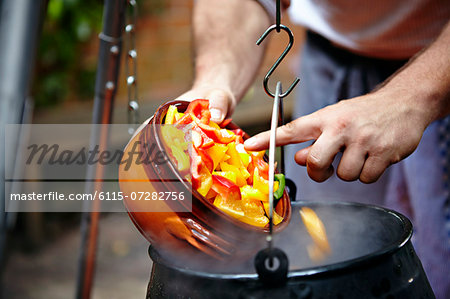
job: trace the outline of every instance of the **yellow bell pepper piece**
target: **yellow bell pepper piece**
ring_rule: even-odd
[[[264,214],[263,208],[256,203],[249,201],[249,202],[233,200],[228,200],[223,198],[219,195],[217,195],[214,201],[214,205],[229,215],[245,223],[256,226],[261,227],[265,227],[269,221],[267,217]]]
[[[163,139],[166,144],[170,149],[174,159],[175,159],[175,163],[179,171],[184,171],[188,169],[190,164],[189,156],[184,152],[188,146],[184,139],[185,135],[183,131],[177,128],[173,125],[163,125],[161,128]]]
[[[242,161],[245,168],[247,168],[251,161],[251,156],[249,154],[245,153],[239,153],[241,160]]]
[[[200,171],[200,176],[203,178],[199,181],[201,182],[199,188],[198,186],[197,190],[202,196],[206,196],[210,190],[213,182],[212,179],[212,177],[210,173],[206,167],[202,167],[202,168]]]
[[[262,193],[267,194],[269,193],[269,181],[265,179],[259,175],[259,171],[257,167],[256,167],[254,171],[253,182],[253,187],[261,191]],[[279,183],[278,181],[274,181],[274,192],[278,189],[279,185]]]
[[[184,146],[185,141],[184,136],[185,138],[185,134],[184,132],[173,125],[161,125],[161,130],[164,142],[168,145],[182,145]]]
[[[242,200],[241,201],[243,210],[245,215],[249,217],[256,217],[265,216],[265,212],[263,206],[260,201],[248,200],[244,199]]]
[[[240,157],[244,167],[247,168],[250,162],[251,162],[251,158],[250,154],[246,151],[243,144],[237,144],[236,146],[236,150],[238,153]]]
[[[211,200],[209,199],[214,199],[216,197],[217,193],[218,192],[216,192],[212,189],[211,188],[205,196],[206,199]]]
[[[246,168],[242,166],[239,168],[242,174],[245,179],[249,178],[251,176],[247,169],[248,168]]]
[[[176,113],[178,113],[177,107],[173,105],[170,105],[167,111],[165,119],[165,124],[173,124],[175,121],[175,117]]]
[[[212,158],[214,166],[213,166],[215,170],[216,169],[218,165],[223,159],[227,150],[227,146],[223,144],[216,144],[206,150],[207,154]]]
[[[239,154],[236,149],[236,144],[233,142],[231,142],[227,144],[227,152],[226,152],[230,157],[227,161],[228,163],[237,167],[240,168],[243,164]]]
[[[234,183],[236,184],[237,175],[236,174],[234,171],[215,171],[211,174],[216,175],[218,175],[224,177],[228,179]]]
[[[245,216],[239,219],[241,221],[248,224],[259,227],[266,227],[269,221],[269,219],[265,216],[251,217]]]
[[[175,121],[177,121],[182,117],[184,116],[184,113],[178,112],[179,113],[175,113]]]
[[[220,126],[216,123],[211,121],[209,122],[209,126],[210,126],[219,130],[221,130]]]
[[[226,162],[229,163],[227,162],[229,158],[230,160],[230,156],[226,154],[225,154],[221,161],[220,160],[219,165],[220,163],[221,162]]]
[[[261,191],[262,193],[267,194],[269,193],[269,189],[268,180],[266,180],[259,175],[259,171],[257,167],[256,166],[254,170],[253,183],[253,187]]]
[[[177,169],[181,172],[186,170],[189,169],[190,165],[190,161],[189,157],[180,147],[176,146],[170,146],[170,148],[174,157],[176,161]]]
[[[231,136],[235,136],[236,135],[233,131],[226,129],[221,129],[227,132],[224,133],[227,134]]]
[[[226,171],[226,172],[230,171],[235,173],[236,175],[236,186],[237,184],[240,188],[241,187],[247,184],[246,179],[243,175],[238,167],[234,165],[232,165],[226,162],[222,162],[219,164],[222,171]]]
[[[283,217],[281,217],[274,209],[273,211],[273,224],[276,225],[277,225],[283,221]],[[264,209],[266,213],[267,217],[269,217],[269,204],[268,202],[264,202],[263,205],[264,205]]]
[[[303,207],[299,212],[301,216],[303,222],[309,234],[313,240],[315,245],[317,245],[322,252],[326,253],[330,253],[331,249],[328,240],[327,235],[324,224],[315,212],[311,208],[307,207]]]
[[[266,216],[262,204],[258,201],[242,199],[241,202],[242,202],[242,206],[244,213],[244,217],[240,219],[242,221],[249,224],[260,227],[265,227],[269,221],[269,220]]]
[[[261,150],[263,151],[249,151],[249,153],[253,156],[260,158],[262,158],[265,154],[265,150]]]
[[[248,185],[246,185],[240,188],[242,200],[251,200],[268,201],[268,195],[263,193],[258,189],[252,187]]]
[[[219,195],[217,195],[215,199],[213,204],[221,210],[231,216],[235,218],[240,219],[244,216],[244,212],[242,208],[242,204],[241,201],[236,200],[223,198]]]
[[[238,168],[245,180],[249,177],[250,177],[250,174],[247,169],[248,163],[245,167],[245,164],[242,159],[239,152],[238,152],[236,144],[234,142],[230,142],[232,143],[227,144],[227,153],[230,157],[227,161],[227,163],[234,166]],[[244,150],[242,145],[242,149],[245,153],[245,148]],[[249,163],[250,161],[247,162]]]

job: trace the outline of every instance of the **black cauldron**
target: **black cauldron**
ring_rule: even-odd
[[[420,262],[411,244],[412,224],[407,218],[396,212],[378,207],[352,203],[327,203],[293,202],[291,222],[288,227],[274,237],[274,245],[285,252],[289,260],[289,270],[286,282],[281,285],[274,286],[269,283],[263,283],[255,272],[252,260],[231,266],[224,262],[197,255],[179,260],[174,256],[170,256],[150,245],[149,254],[154,263],[146,298],[276,298],[387,298],[435,298]],[[324,223],[333,253],[320,262],[312,262],[308,256],[306,246],[312,242],[300,218],[299,211],[304,205],[313,209]]]

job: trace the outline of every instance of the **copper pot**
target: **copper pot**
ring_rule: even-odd
[[[196,255],[203,258],[222,259],[237,262],[248,259],[264,246],[268,227],[260,228],[241,222],[218,209],[205,198],[192,188],[189,182],[185,180],[171,161],[165,164],[149,163],[140,164],[133,161],[132,165],[121,164],[119,171],[119,181],[121,190],[124,195],[124,202],[130,218],[146,239],[156,248],[168,256],[191,258]],[[140,130],[130,141],[124,152],[125,158],[138,148],[149,161],[154,160],[150,148],[165,152],[165,146],[161,136],[161,126],[155,126],[162,124],[165,116],[170,105],[176,105],[179,112],[184,112],[190,102],[183,101],[171,101],[160,106],[147,125]],[[186,201],[149,201],[137,200],[136,196],[138,192],[150,194],[154,192],[170,192],[192,194],[192,211]],[[283,221],[274,227],[275,233],[284,229],[288,224],[291,213],[290,199],[286,190],[275,208],[276,212],[283,217]],[[226,128],[233,129],[239,128],[231,122]]]

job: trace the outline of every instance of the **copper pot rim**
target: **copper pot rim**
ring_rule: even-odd
[[[168,167],[170,168],[171,172],[175,174],[178,179],[188,191],[192,193],[195,198],[217,216],[225,219],[229,222],[235,225],[251,231],[269,233],[269,228],[267,224],[265,227],[259,227],[245,223],[227,214],[216,207],[197,191],[192,188],[191,184],[185,181],[173,163],[171,159],[169,159]],[[154,115],[149,120],[148,124],[143,129],[143,134],[148,134],[152,128],[156,136],[155,140],[159,150],[165,150],[166,148],[162,141],[162,135],[160,126],[151,126],[155,124],[161,124],[167,110],[170,105],[174,105],[178,107],[183,106],[184,110],[190,102],[178,100],[173,100],[160,105]],[[282,216],[283,218],[282,222],[277,225],[273,226],[273,230],[275,233],[282,230],[289,224],[291,213],[290,197],[285,189],[284,191],[284,195],[278,202],[277,207],[281,202],[284,206],[284,212]],[[233,122],[229,123],[226,128],[231,129],[239,129],[240,127]],[[246,132],[243,139],[246,139],[250,137]],[[264,159],[267,159],[266,154]]]

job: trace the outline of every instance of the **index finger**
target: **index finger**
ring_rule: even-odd
[[[311,140],[317,139],[321,132],[320,122],[315,115],[311,114],[303,117],[298,118],[278,128],[276,134],[276,145],[280,146],[288,144],[305,142]],[[266,149],[269,147],[270,130],[256,135],[248,139],[244,143],[246,150],[256,151]]]

